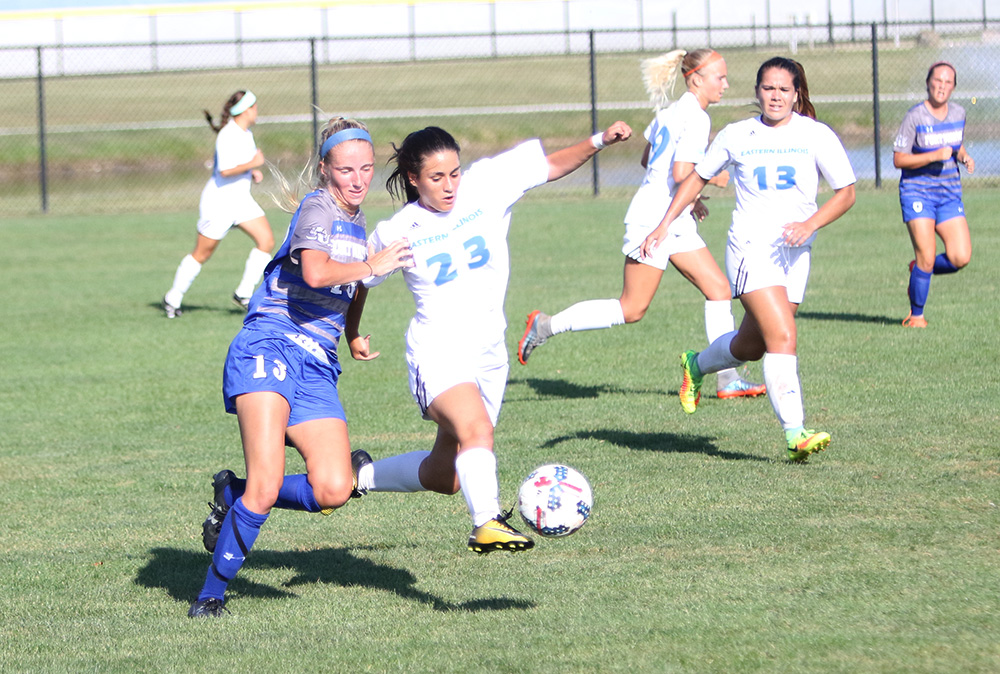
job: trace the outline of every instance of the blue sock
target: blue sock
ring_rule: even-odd
[[[911,314],[914,316],[919,316],[923,314],[924,308],[929,291],[931,277],[932,273],[921,270],[918,266],[914,265],[911,273],[909,285],[909,291],[911,306]]]
[[[199,601],[212,597],[222,600],[228,584],[235,576],[243,564],[259,533],[268,516],[251,512],[245,508],[241,499],[235,502],[226,515],[206,578],[205,584],[198,596]]]
[[[246,480],[239,478],[233,478],[224,490],[224,499],[227,506],[232,507],[236,500],[242,497],[245,492],[246,486]]]
[[[322,509],[315,498],[313,490],[308,481],[306,474],[285,475],[275,504],[277,508],[313,512],[318,512]]]
[[[947,257],[945,253],[941,253],[936,256],[933,269],[933,274],[950,274],[959,271],[959,268],[953,265]]]

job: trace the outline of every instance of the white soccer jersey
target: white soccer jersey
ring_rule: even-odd
[[[651,146],[646,171],[642,183],[633,198],[625,217],[625,223],[655,227],[662,219],[676,190],[672,169],[673,163],[677,161],[696,164],[704,158],[711,126],[709,115],[701,107],[696,96],[690,92],[685,92],[681,97],[667,108],[658,112],[643,134]]]
[[[728,167],[735,180],[736,203],[729,237],[742,241],[760,243],[780,243],[784,224],[807,220],[817,209],[816,199],[820,173],[834,190],[856,183],[855,174],[840,140],[829,126],[792,112],[792,118],[787,124],[776,127],[767,126],[757,117],[728,125],[715,138],[702,161],[694,169],[707,180]]]
[[[478,160],[463,174],[454,208],[448,212],[431,212],[415,202],[406,205],[390,219],[380,223],[368,240],[375,253],[403,237],[409,241],[415,266],[401,270],[415,301],[416,311],[407,333],[408,348],[414,352],[427,348],[474,355],[503,340],[506,323],[503,308],[509,273],[509,253],[507,239],[512,205],[528,190],[548,181],[548,163],[540,141],[534,139],[491,159]],[[365,281],[369,287],[380,283],[385,276]]]
[[[249,191],[251,183],[251,176],[249,171],[231,177],[222,177],[221,171],[233,168],[251,161],[255,155],[257,150],[251,129],[242,129],[232,118],[230,121],[217,133],[213,174],[212,180],[216,187],[224,189],[231,187]]]

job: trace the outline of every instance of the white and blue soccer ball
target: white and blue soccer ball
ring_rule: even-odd
[[[534,531],[543,536],[550,537],[566,536],[580,529],[590,516],[593,504],[592,490],[586,478],[578,470],[563,464],[547,464],[537,468],[526,477],[519,489],[518,509],[525,523]]]

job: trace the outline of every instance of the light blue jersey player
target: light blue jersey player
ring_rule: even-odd
[[[830,433],[805,428],[805,411],[797,364],[796,312],[804,297],[811,263],[811,250],[817,231],[843,215],[855,202],[855,175],[841,142],[830,128],[815,120],[815,112],[809,100],[804,68],[794,60],[775,56],[758,69],[756,88],[760,116],[726,126],[713,141],[704,158],[679,188],[661,224],[643,243],[643,255],[652,255],[667,235],[667,229],[714,175],[728,167],[736,188],[736,205],[727,241],[726,267],[734,298],[739,298],[747,313],[739,329],[715,340],[701,353],[689,350],[680,355],[683,375],[679,393],[682,409],[690,415],[698,406],[703,375],[750,360],[762,359],[767,394],[785,435],[788,458],[799,462],[830,445]],[[816,199],[820,176],[834,189],[834,195],[819,206]]]
[[[629,138],[632,129],[618,121],[600,134],[547,156],[538,140],[528,141],[496,157],[475,162],[463,176],[457,141],[443,129],[432,126],[409,134],[397,151],[394,170],[388,183],[393,193],[405,199],[406,205],[390,219],[379,224],[370,238],[371,251],[379,251],[401,236],[409,239],[414,264],[402,271],[417,308],[407,332],[407,357],[411,392],[423,416],[439,425],[432,451],[419,450],[383,459],[358,469],[358,488],[373,491],[463,493],[474,526],[467,547],[478,554],[499,550],[517,552],[533,548],[533,541],[510,526],[501,510],[493,439],[507,378],[508,360],[504,338],[506,323],[503,307],[509,273],[508,232],[513,205],[530,189],[563,176],[580,167],[603,146]]]
[[[957,77],[954,67],[947,62],[937,62],[929,68],[926,81],[928,96],[927,100],[912,107],[905,115],[894,143],[894,165],[901,170],[899,190],[903,219],[908,228],[914,251],[914,258],[909,265],[908,295],[910,302],[910,312],[903,322],[904,327],[924,328],[928,325],[924,313],[932,274],[953,274],[969,263],[971,256],[971,240],[963,202],[959,163],[971,174],[976,164],[964,147],[965,109],[949,100],[954,90]],[[942,238],[946,251],[936,255],[936,235]]]
[[[214,475],[212,513],[203,525],[203,544],[213,555],[204,586],[189,610],[190,617],[216,617],[225,612],[225,589],[241,567],[272,507],[316,512],[333,510],[359,494],[354,474],[360,464],[371,459],[363,452],[351,453],[346,417],[338,396],[338,342],[345,334],[353,357],[367,361],[379,355],[369,351],[369,338],[360,336],[359,328],[366,292],[359,281],[375,274],[387,274],[410,263],[406,241],[391,242],[379,255],[367,256],[365,217],[360,207],[368,191],[374,168],[373,145],[362,123],[335,117],[326,128],[317,169],[319,186],[299,203],[281,247],[266,268],[264,282],[251,299],[243,327],[232,342],[225,363],[223,388],[226,410],[238,416],[247,472],[245,481],[226,469]],[[284,476],[285,444],[298,450],[306,464],[306,474]]]

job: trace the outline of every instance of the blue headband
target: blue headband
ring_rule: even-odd
[[[244,112],[256,103],[256,97],[251,91],[247,90],[242,98],[229,109],[230,114],[234,117]]]
[[[323,143],[320,152],[320,157],[325,158],[329,151],[335,146],[341,143],[351,140],[364,140],[372,144],[371,137],[367,131],[359,128],[348,128],[337,132],[328,137]]]

